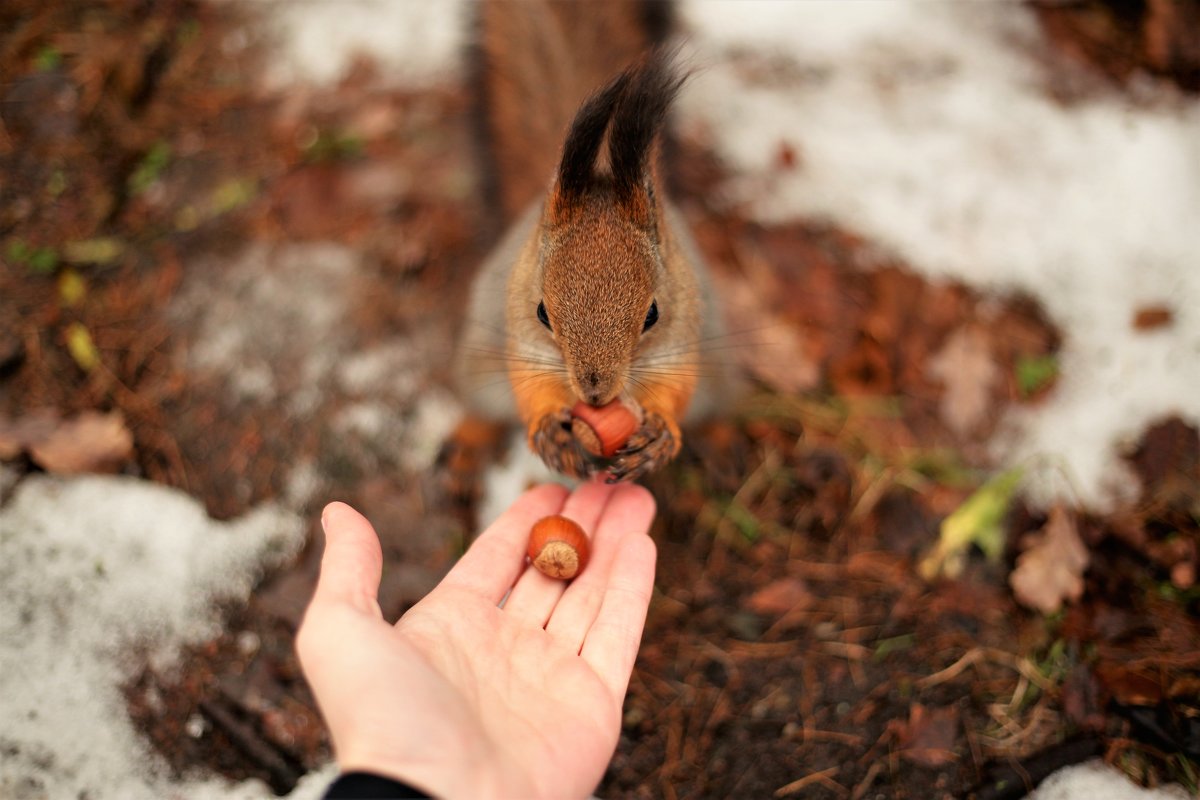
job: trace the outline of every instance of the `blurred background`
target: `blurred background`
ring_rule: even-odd
[[[665,166],[675,196],[715,273],[731,332],[725,351],[755,388],[742,407],[688,435],[680,460],[647,482],[658,499],[659,581],[614,760],[599,797],[1018,797],[1055,770],[1100,757],[1138,783],[1197,790],[1200,765],[1200,596],[1195,576],[1200,538],[1200,3],[1184,0],[987,4],[686,1],[674,7],[692,76],[677,106]],[[482,201],[467,75],[471,4],[406,0],[7,0],[0,9],[0,700],[0,795],[18,797],[316,797],[330,777],[329,745],[290,648],[321,553],[313,522],[324,502],[343,498],[365,511],[385,539],[384,611],[393,618],[431,589],[481,526],[541,472],[523,448],[465,424],[447,370],[470,276],[497,233]]]

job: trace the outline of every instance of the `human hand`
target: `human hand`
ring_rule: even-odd
[[[327,540],[317,589],[297,635],[298,656],[330,730],[340,769],[371,772],[398,779],[440,797],[586,797],[601,780],[618,738],[623,700],[643,629],[653,583],[656,548],[646,534],[655,511],[652,497],[642,487],[588,482],[569,495],[562,487],[547,484],[529,491],[482,534],[439,585],[392,626],[383,619],[376,597],[382,568],[380,545],[369,522],[346,504],[332,502],[322,514]],[[592,539],[592,554],[586,569],[570,584],[549,579],[525,564],[524,554],[530,528],[538,518],[559,512],[579,522]]]

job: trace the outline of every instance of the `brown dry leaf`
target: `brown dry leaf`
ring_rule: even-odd
[[[754,593],[746,602],[746,607],[759,614],[783,614],[797,607],[806,607],[812,604],[814,597],[803,582],[795,578],[783,578],[766,585]]]
[[[909,760],[926,767],[935,768],[954,762],[958,757],[953,748],[958,741],[959,711],[955,706],[949,706],[930,709],[915,702],[911,707],[909,720],[901,726],[897,742],[900,755]]]
[[[974,327],[964,327],[954,332],[939,352],[930,359],[928,370],[931,376],[941,381],[945,387],[940,406],[943,419],[957,435],[967,435],[988,417],[992,404],[993,389],[1000,375],[989,343],[983,331]]]
[[[133,438],[119,411],[106,414],[87,410],[73,419],[62,423],[41,440],[29,443],[29,453],[34,462],[50,472],[62,474],[113,471],[131,456],[133,451]]]
[[[1156,667],[1143,665],[1133,666],[1107,661],[1102,661],[1096,665],[1096,678],[1103,689],[1117,702],[1123,705],[1141,705],[1152,706],[1162,702],[1165,696],[1162,674]]]
[[[1136,309],[1132,323],[1134,329],[1140,331],[1149,331],[1168,326],[1173,322],[1174,314],[1171,308],[1163,305],[1150,305]]]
[[[1050,614],[1059,611],[1064,600],[1077,601],[1082,594],[1084,585],[1082,576],[1088,565],[1089,555],[1086,547],[1080,539],[1074,518],[1059,505],[1052,509],[1039,538],[1035,535],[1033,543],[1017,558],[1016,567],[1008,579],[1016,599],[1025,606]]]

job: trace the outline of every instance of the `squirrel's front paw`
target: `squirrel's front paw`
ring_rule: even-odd
[[[544,416],[537,422],[530,435],[530,444],[533,450],[547,466],[554,470],[576,478],[585,478],[592,472],[593,460],[576,439],[572,431],[572,418],[568,409],[563,410]]]
[[[674,458],[680,448],[677,432],[666,421],[662,416],[654,413],[647,413],[640,429],[634,432],[623,448],[617,451],[608,470],[610,483],[628,480],[634,480],[661,468]]]

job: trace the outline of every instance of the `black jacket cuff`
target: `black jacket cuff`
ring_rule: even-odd
[[[399,781],[365,772],[349,772],[341,775],[331,784],[324,796],[325,800],[392,800],[410,798],[432,798],[429,794]]]

